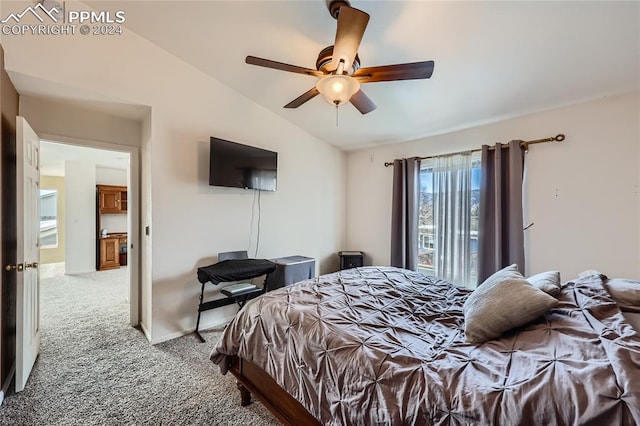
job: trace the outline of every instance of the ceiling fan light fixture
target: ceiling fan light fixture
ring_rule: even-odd
[[[376,105],[360,88],[360,84],[389,81],[424,79],[430,78],[433,72],[434,62],[430,61],[386,65],[361,68],[358,54],[358,50],[370,17],[367,13],[351,7],[348,0],[326,0],[333,15],[337,17],[337,25],[334,44],[321,50],[316,61],[316,69],[312,69],[252,56],[247,56],[245,60],[247,64],[321,78],[315,86],[284,106],[284,108],[297,108],[320,94],[331,104],[336,106],[336,117],[339,104],[349,102],[362,114],[367,114],[376,109]]]
[[[330,75],[319,80],[316,86],[317,89],[330,104],[338,106],[349,101],[352,96],[360,89],[360,83],[355,79],[347,75],[335,74],[337,75]]]

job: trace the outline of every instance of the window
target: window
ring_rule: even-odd
[[[466,164],[471,164],[471,169],[459,170],[454,167],[448,169],[438,165],[440,172],[439,177],[434,177],[434,170],[436,159],[425,160],[421,163],[418,248],[418,267],[421,272],[447,279],[461,285],[476,287],[478,265],[477,261],[480,175],[480,153],[474,153]],[[435,182],[439,179],[442,180],[443,172],[445,177],[453,176],[460,171],[464,173],[468,181],[462,190],[453,188],[445,182],[446,192],[438,192],[443,190],[443,182]],[[453,210],[444,214],[435,215],[434,203],[439,202],[442,209],[451,207],[442,203],[449,203],[454,200],[442,200],[443,196],[448,197],[465,197],[465,200],[456,200]],[[452,259],[452,245],[449,240],[454,240],[455,249],[461,252],[457,256],[463,259]],[[463,219],[451,215],[464,215]],[[441,247],[438,255],[438,243]],[[462,272],[455,269],[466,269]],[[440,257],[439,264],[436,256]]]
[[[41,248],[56,248],[58,243],[57,222],[57,190],[41,189],[40,192],[40,242]]]

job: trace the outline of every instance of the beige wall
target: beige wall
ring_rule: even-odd
[[[151,192],[152,188],[151,173],[152,168],[151,159],[151,112],[142,122],[142,141],[141,170],[146,171],[140,175],[141,189],[140,199],[141,201],[140,211],[141,217],[141,235],[140,246],[141,258],[145,260],[141,265],[141,283],[140,310],[141,326],[149,339],[152,340],[151,333],[152,317],[153,295],[152,267],[153,263],[152,250],[152,234],[146,235],[145,225],[149,225],[153,223],[152,218],[152,196]]]
[[[256,221],[252,221],[253,191],[208,186],[208,145],[210,135],[276,151],[279,155],[278,192],[261,194],[260,246],[256,256],[265,258],[299,254],[316,258],[318,273],[329,272],[337,268],[336,252],[343,248],[344,222],[345,153],[314,137],[127,29],[123,36],[86,38],[78,37],[16,37],[8,40],[8,66],[13,72],[66,87],[131,104],[151,106],[151,116],[143,122],[142,139],[142,248],[144,255],[142,269],[143,327],[154,343],[194,330],[200,286],[196,277],[196,268],[215,262],[217,252],[244,249],[254,254],[257,231]],[[237,308],[232,306],[203,313],[202,327],[220,324],[233,316]],[[127,66],[115,66],[110,52],[117,52],[117,62]],[[212,290],[207,297],[220,297],[219,290]],[[150,236],[144,235],[144,226],[150,226]]]
[[[585,269],[597,269],[608,275],[638,279],[640,275],[640,246],[639,229],[640,215],[638,187],[640,169],[639,96],[638,91],[557,109],[496,123],[405,143],[349,152],[347,161],[347,249],[365,251],[373,264],[389,264],[392,168],[385,168],[383,163],[396,158],[442,154],[515,139],[531,140],[564,133],[567,139],[561,143],[549,143],[532,146],[527,157],[527,203],[525,223],[535,223],[526,233],[527,239],[526,253],[528,274],[548,270],[560,270],[564,281],[571,279]]]
[[[96,243],[97,239],[96,230],[96,182],[95,178],[96,168],[94,162],[65,160],[66,222],[65,273],[71,274],[92,272],[96,270]]]
[[[141,142],[141,122],[135,119],[119,117],[108,113],[89,109],[50,99],[27,96],[20,96],[20,111],[27,119],[34,130],[40,135],[62,135],[69,138],[97,141],[129,146],[139,147]]]
[[[56,248],[41,248],[40,253],[40,260],[42,264],[64,262],[65,260],[65,181],[64,177],[52,176],[41,176],[40,184],[42,189],[49,189],[57,191],[57,215],[58,243]]]

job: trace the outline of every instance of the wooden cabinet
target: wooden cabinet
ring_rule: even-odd
[[[119,240],[119,262],[120,266],[126,266],[127,264],[127,238],[120,237]]]
[[[107,234],[107,237],[99,237],[99,247],[98,256],[99,262],[97,266],[97,270],[102,270],[115,269],[127,265],[127,233],[114,233],[112,234]]]
[[[122,186],[97,185],[99,204],[99,214],[127,214],[127,188]]]
[[[100,238],[100,270],[113,269],[120,267],[119,258],[119,238]]]
[[[126,232],[114,232],[107,234],[103,234],[103,217],[115,214],[118,215],[127,215],[127,186],[101,185],[96,185],[96,270],[116,269],[127,264],[127,236]],[[115,218],[112,215],[110,223],[115,223],[116,230],[121,230],[126,229],[126,218],[121,217]],[[104,233],[108,232],[105,228]]]

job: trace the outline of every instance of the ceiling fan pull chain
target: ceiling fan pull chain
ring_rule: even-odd
[[[338,120],[338,105],[339,107],[338,103],[335,104],[336,118],[336,126],[337,128],[339,123]]]

